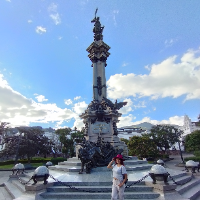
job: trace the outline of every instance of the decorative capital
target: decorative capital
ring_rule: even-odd
[[[98,42],[94,42],[85,50],[87,50],[89,54],[88,56],[93,63],[96,62],[100,61],[105,62],[106,62],[107,58],[109,57],[110,53],[108,52],[110,48],[107,44],[102,41]]]

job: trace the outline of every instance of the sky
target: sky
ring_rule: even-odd
[[[148,0],[72,0],[0,0],[0,122],[10,122],[10,126],[41,126],[45,128],[51,127],[56,129],[66,127],[83,127],[83,123],[79,116],[87,107],[92,100],[93,69],[86,49],[93,41],[93,25],[91,21],[94,17],[95,10],[98,6],[97,14],[100,18],[101,24],[105,26],[103,33],[104,37],[104,42],[110,46],[110,55],[107,60],[106,74],[108,98],[114,102],[116,100],[129,102],[119,111],[123,114],[117,127],[132,125],[144,122],[149,122],[155,124],[170,124],[183,125],[183,116],[187,114],[192,121],[196,121],[200,111],[200,12],[200,0],[160,0],[156,1]]]

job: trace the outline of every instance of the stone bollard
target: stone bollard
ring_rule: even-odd
[[[188,173],[190,168],[192,173],[196,173],[195,170],[196,168],[199,173],[199,169],[200,167],[199,162],[195,162],[192,160],[190,160],[186,162],[185,167],[185,168]]]
[[[47,169],[48,167],[53,165],[52,162],[48,161],[46,164]]]
[[[168,177],[168,173],[164,167],[158,164],[152,166],[149,174],[153,181],[153,184],[156,184],[156,181],[164,181],[165,184],[167,184],[168,180],[167,182]]]
[[[158,166],[159,165],[164,166],[164,161],[160,159],[157,161]]]
[[[15,165],[12,169],[13,174],[11,175],[10,176],[10,177],[14,177],[19,175],[23,175],[24,173],[25,168],[23,164],[19,163]]]
[[[166,169],[162,166],[158,164],[154,165],[153,165],[149,173],[150,177],[152,178],[153,182],[145,181],[145,184],[154,188],[154,190],[162,195],[163,199],[164,200],[172,199],[172,196],[170,195],[173,195],[174,199],[181,199],[181,197],[179,193],[175,190],[177,186],[175,184],[171,184],[169,185],[167,180],[169,175]],[[156,185],[156,181],[158,182]]]
[[[47,188],[48,187],[49,187],[53,186],[53,182],[49,183],[48,182],[47,180],[49,176],[49,169],[45,166],[41,166],[37,168],[36,169],[33,174],[32,178],[34,182],[32,185],[26,184],[25,187],[26,191],[31,192],[29,191],[34,192],[35,192],[43,190]],[[39,181],[44,181],[43,184],[35,184]]]
[[[41,166],[37,168],[36,169],[33,174],[32,178],[34,182],[33,185],[34,185],[39,181],[44,181],[44,185],[48,183],[47,178],[48,180],[49,174],[49,169],[45,166]]]

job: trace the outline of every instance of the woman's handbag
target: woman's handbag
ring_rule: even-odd
[[[123,179],[125,179],[125,174],[122,174],[123,176]],[[128,181],[128,178],[125,182],[126,185]],[[121,168],[121,173],[122,173],[122,166]]]

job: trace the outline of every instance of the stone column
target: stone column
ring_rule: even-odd
[[[93,99],[100,101],[101,101],[103,97],[107,97],[106,79],[105,75],[105,71],[106,61],[110,54],[108,51],[111,48],[101,40],[98,41],[94,41],[87,49],[87,50],[89,53],[88,57],[89,57],[92,62],[93,72]]]
[[[93,63],[93,86],[98,86],[97,85],[97,63]],[[98,96],[98,92],[97,88],[95,88],[93,87],[93,99],[97,100]]]

